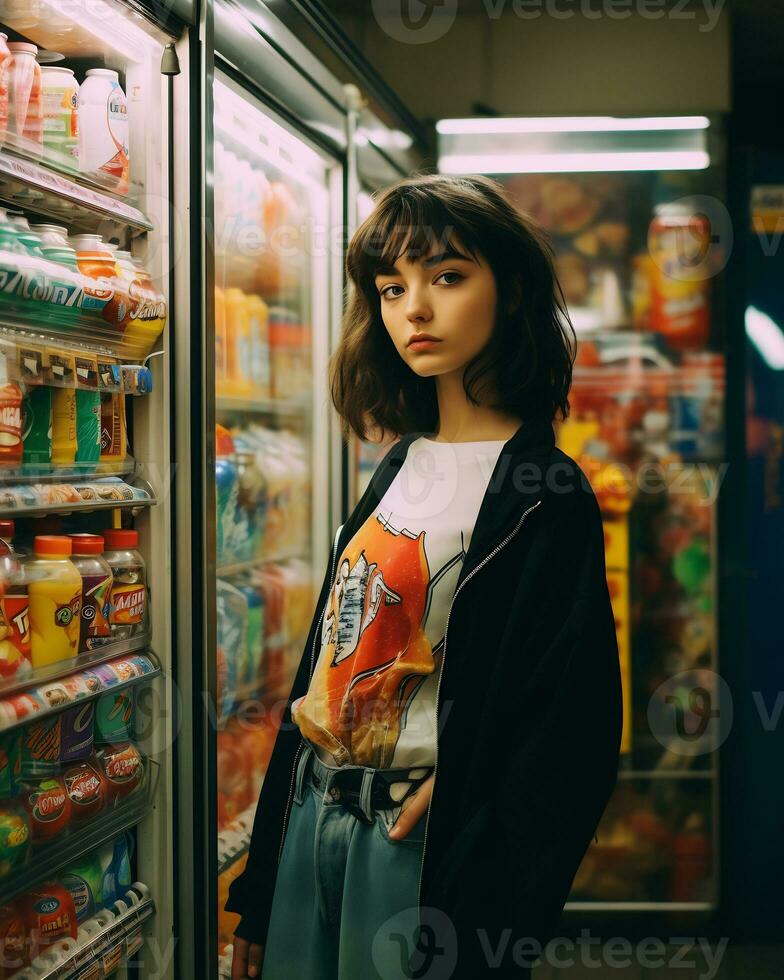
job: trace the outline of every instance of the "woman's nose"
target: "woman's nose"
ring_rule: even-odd
[[[415,322],[429,319],[431,314],[430,307],[423,293],[417,290],[411,289],[408,295],[408,301],[406,309],[406,315],[410,322]]]

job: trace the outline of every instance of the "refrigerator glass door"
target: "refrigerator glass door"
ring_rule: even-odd
[[[718,883],[718,727],[712,721],[722,694],[717,669],[718,550],[717,496],[725,471],[725,305],[723,301],[724,190],[721,167],[707,169],[609,172],[527,173],[498,175],[519,209],[540,221],[554,242],[556,269],[578,340],[568,420],[555,423],[558,446],[581,465],[597,496],[604,521],[607,579],[615,616],[624,693],[624,724],[618,785],[574,880],[567,909],[621,911],[679,908],[700,913],[716,907]]]
[[[170,747],[172,721],[159,675],[171,670],[171,630],[169,380],[170,321],[169,105],[160,63],[165,46],[175,39],[138,5],[114,0],[35,0],[0,4],[0,320],[0,366],[4,398],[21,396],[22,459],[13,459],[6,437],[0,469],[0,517],[13,523],[13,550],[28,553],[38,535],[100,535],[112,575],[91,582],[89,566],[72,558],[82,576],[80,596],[56,610],[57,622],[73,640],[70,658],[57,643],[61,632],[36,609],[24,608],[25,631],[49,636],[50,647],[0,652],[0,741],[22,733],[32,747],[37,728],[18,727],[24,715],[6,710],[14,702],[34,711],[48,742],[57,731],[57,758],[49,757],[50,778],[94,796],[79,814],[77,791],[69,820],[70,791],[60,818],[1,882],[3,906],[45,905],[32,889],[41,881],[66,906],[57,915],[94,948],[107,941],[111,919],[100,909],[125,896],[130,882],[143,882],[144,941],[127,916],[115,933],[148,964],[151,949],[171,950],[173,856]],[[90,713],[79,716],[86,726],[68,749],[59,739],[61,715],[44,722],[44,715],[76,698]],[[117,887],[74,893],[75,907],[54,880],[81,866]],[[49,952],[42,970],[69,976],[77,968],[72,954]],[[2,639],[7,640],[7,581],[0,581]],[[86,971],[101,970],[96,954],[79,960]],[[121,552],[109,539],[119,528],[128,532]],[[109,743],[125,740],[121,753],[112,757]],[[3,780],[4,806],[14,783]],[[66,772],[75,759],[81,772]],[[28,774],[39,764],[29,757]]]
[[[329,506],[326,425],[326,357],[329,340],[331,255],[324,241],[334,203],[335,163],[225,75],[217,73],[214,85],[215,415],[217,764],[216,824],[218,836],[217,927],[221,969],[229,972],[226,953],[239,917],[223,910],[230,883],[244,868],[254,812],[280,718],[303,648],[326,555],[322,544],[328,539]]]

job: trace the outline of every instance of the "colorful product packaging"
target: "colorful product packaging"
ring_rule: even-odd
[[[0,880],[7,878],[26,863],[29,856],[32,840],[32,831],[30,819],[25,809],[17,799],[0,802]]]
[[[29,387],[23,401],[23,464],[45,465],[52,462],[52,388],[43,384]]]

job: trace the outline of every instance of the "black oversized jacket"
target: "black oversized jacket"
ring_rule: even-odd
[[[621,683],[615,627],[606,581],[603,530],[596,498],[578,465],[556,447],[550,421],[526,421],[504,445],[485,493],[449,611],[437,706],[438,725],[436,771],[423,855],[419,905],[442,910],[433,921],[450,922],[444,941],[458,951],[454,979],[516,975],[515,944],[527,939],[543,945],[554,935],[576,870],[593,837],[616,781],[622,719]],[[246,870],[232,883],[225,909],[242,915],[236,935],[262,944],[266,936],[282,839],[290,812],[294,767],[304,744],[290,713],[291,702],[306,692],[317,654],[317,637],[329,587],[333,561],[375,508],[401,466],[411,442],[423,433],[406,433],[379,464],[364,495],[336,537],[308,637],[260,795]],[[506,950],[500,966],[490,969],[485,951],[493,952]]]

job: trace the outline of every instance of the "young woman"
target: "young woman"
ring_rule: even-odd
[[[233,978],[321,980],[524,976],[555,930],[573,878],[616,782],[622,715],[618,653],[605,573],[602,524],[596,500],[578,465],[555,447],[552,421],[568,415],[574,339],[546,239],[530,220],[516,211],[499,183],[481,176],[415,175],[386,190],[351,241],[346,265],[352,288],[340,343],[331,363],[332,398],[346,432],[396,437],[347,522],[338,529],[308,637],[261,792],[246,870],[232,884],[226,909],[241,914],[234,945]]]

